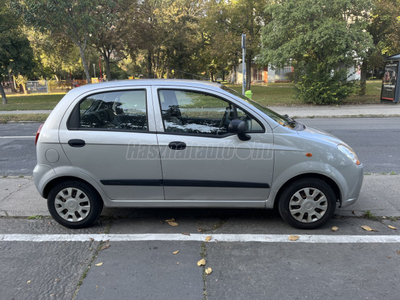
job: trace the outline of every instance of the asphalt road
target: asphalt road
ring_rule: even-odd
[[[323,118],[319,119],[297,119],[307,125],[324,130],[338,137],[350,145],[356,152],[359,158],[363,162],[365,172],[372,173],[400,173],[400,118]],[[35,152],[34,139],[39,123],[12,123],[8,124],[0,124],[0,175],[32,175],[32,171],[36,163],[36,156]]]
[[[363,163],[365,172],[374,173],[389,173],[391,172],[400,173],[400,118],[325,118],[320,119],[299,119],[299,121],[307,125],[321,129],[330,133],[341,139],[347,143],[354,149],[358,156],[359,160]]]

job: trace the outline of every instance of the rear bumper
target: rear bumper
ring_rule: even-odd
[[[54,170],[50,166],[42,164],[37,164],[34,169],[33,172],[33,177],[35,185],[38,191],[43,198],[44,196],[44,189],[47,183],[49,178],[53,177],[55,174]]]

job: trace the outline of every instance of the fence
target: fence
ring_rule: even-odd
[[[28,81],[26,84],[26,86],[28,93],[47,93],[49,92],[49,88],[48,84],[46,80],[42,80],[38,81]]]

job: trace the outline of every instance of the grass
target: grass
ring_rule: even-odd
[[[0,104],[0,111],[25,110],[52,110],[65,94],[46,94],[24,95],[7,95],[7,105]]]
[[[0,114],[0,124],[5,124],[9,122],[25,122],[29,121],[30,122],[37,122],[44,123],[48,116],[48,114],[3,114],[5,115]]]
[[[378,219],[378,217],[374,215],[371,211],[368,210],[364,212],[364,217],[367,219],[374,220]]]
[[[263,105],[270,106],[282,106],[305,105],[302,101],[296,98],[294,84],[290,83],[270,83],[266,84],[254,84],[250,87],[253,94],[253,99]],[[378,81],[367,81],[367,86],[366,95],[361,96],[359,95],[353,95],[348,98],[345,104],[380,104],[381,82],[380,80]],[[241,93],[242,89],[241,85],[227,85],[240,93]]]

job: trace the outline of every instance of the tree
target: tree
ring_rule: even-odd
[[[33,51],[26,36],[22,32],[20,25],[20,20],[12,12],[9,8],[9,1],[4,0],[0,0],[0,74],[7,74],[11,71],[15,73],[27,74],[34,67],[33,58]],[[6,105],[7,101],[2,85],[0,83],[0,91],[2,98],[2,103]]]
[[[70,76],[70,74],[78,74],[83,73],[83,67],[79,60],[79,56],[80,56],[78,47],[69,39],[62,35],[52,35],[48,32],[46,33],[42,33],[33,29],[24,28],[30,42],[38,67],[33,70],[33,75],[37,78],[51,78],[55,76],[58,78],[65,78]]]
[[[187,73],[194,74],[199,72],[201,63],[200,53],[204,46],[204,41],[200,25],[200,19],[203,14],[203,0],[192,1],[188,0],[144,0],[137,8],[136,16],[130,27],[138,33],[131,35],[129,42],[130,48],[135,50],[140,49],[146,51],[147,57],[147,77],[163,77],[166,73],[168,77],[186,77]],[[175,70],[173,74],[171,70]]]
[[[262,28],[269,22],[269,15],[265,13],[266,0],[232,0],[222,1],[214,0],[209,2],[206,19],[208,26],[206,27],[210,40],[209,44],[214,53],[220,51],[219,57],[225,56],[232,62],[237,62],[241,52],[241,34],[246,34],[246,55],[245,62],[247,71],[246,82],[246,89],[250,89],[251,83],[251,76],[250,71],[252,62],[259,53],[260,49],[260,41]]]
[[[371,8],[371,0],[282,0],[268,6],[265,13],[271,14],[272,20],[265,28],[262,35],[262,48],[259,61],[265,64],[272,63],[278,67],[282,67],[289,63],[296,67],[297,78],[301,87],[299,96],[306,101],[320,104],[340,102],[348,96],[350,88],[339,97],[331,87],[348,86],[345,74],[348,66],[355,65],[355,60],[366,57],[366,52],[372,45],[372,40],[370,35],[366,30],[369,12]],[[313,92],[311,100],[309,93],[301,93],[313,89],[319,90],[318,94]],[[338,75],[330,76],[333,71]],[[329,91],[330,96],[326,97]]]
[[[400,14],[400,1],[396,0],[375,0],[373,3],[373,8],[370,14],[370,18],[367,30],[372,37],[373,43],[373,47],[370,47],[367,51],[366,56],[363,60],[361,67],[361,77],[359,94],[364,95],[366,92],[366,83],[368,68],[370,66],[378,66],[382,67],[384,64],[384,60],[383,53],[386,52],[393,54],[400,52],[400,45],[399,41],[400,37],[400,23],[398,17]]]
[[[93,33],[90,39],[92,46],[98,50],[102,55],[106,65],[106,75],[107,80],[111,80],[110,62],[118,62],[126,57],[125,51],[126,45],[126,41],[133,32],[132,28],[128,27],[129,20],[133,18],[132,12],[135,10],[130,7],[136,7],[137,3],[129,0],[110,0],[100,5],[99,5],[93,15],[93,17],[99,25]]]
[[[90,77],[85,57],[85,50],[87,46],[90,35],[92,35],[96,27],[96,20],[93,16],[93,12],[101,5],[106,5],[110,1],[104,0],[61,0],[57,1],[45,0],[11,0],[15,9],[22,15],[26,24],[42,32],[49,32],[52,34],[63,35],[70,39],[79,49],[80,55],[86,78],[88,83],[90,83]]]

